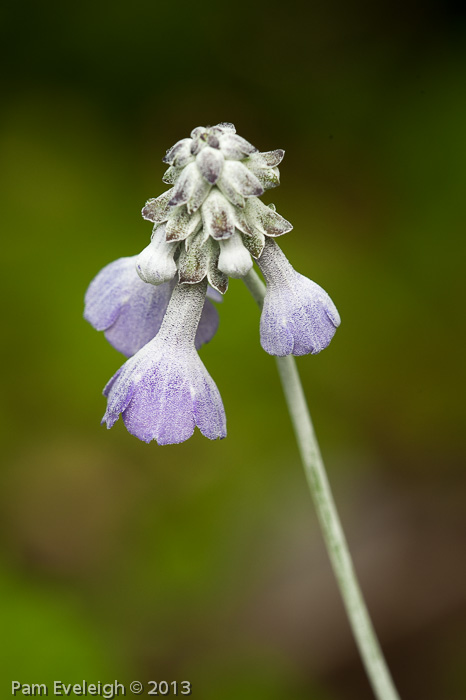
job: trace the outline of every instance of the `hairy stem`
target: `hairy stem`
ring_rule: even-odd
[[[352,561],[328,480],[294,357],[290,356],[276,358],[279,373],[311,495],[314,503],[331,563],[359,651],[375,695],[378,700],[399,700],[399,696],[394,685],[384,658],[361,592]],[[255,271],[251,270],[244,279],[246,285],[259,306],[262,307],[265,291],[265,286]]]

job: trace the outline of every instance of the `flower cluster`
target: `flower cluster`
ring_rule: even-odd
[[[222,123],[212,127],[198,127],[168,150],[164,160],[169,166],[163,178],[164,183],[174,186],[157,198],[148,200],[142,210],[143,217],[154,224],[150,243],[139,255],[119,259],[106,266],[91,283],[85,297],[85,318],[98,330],[103,330],[108,341],[129,358],[103,390],[109,402],[103,420],[110,429],[121,414],[128,430],[142,440],[166,444],[182,442],[191,436],[196,425],[209,439],[226,437],[226,420],[219,391],[197,354],[197,349],[212,338],[218,328],[218,313],[208,297],[218,302],[227,290],[229,277],[247,277],[255,259],[268,285],[260,321],[261,345],[267,353],[278,356],[318,353],[329,344],[340,322],[338,312],[331,299],[322,288],[293,269],[274,239],[292,229],[290,223],[258,198],[265,190],[279,185],[278,166],[285,153],[281,150],[261,152],[237,134],[232,124]]]
[[[151,242],[140,255],[137,262],[138,272],[144,281],[154,284],[170,281],[178,273],[180,283],[198,283],[207,277],[209,284],[223,294],[227,289],[229,277],[244,277],[253,266],[251,256],[257,259],[262,254],[267,236],[279,236],[291,230],[293,226],[272,208],[265,205],[258,198],[264,190],[279,185],[278,165],[285,155],[283,150],[260,153],[249,142],[237,135],[232,124],[223,123],[209,128],[198,127],[192,131],[191,136],[176,143],[167,153],[163,161],[170,165],[163,178],[164,182],[174,186],[157,198],[148,200],[142,211],[143,217],[154,223]]]

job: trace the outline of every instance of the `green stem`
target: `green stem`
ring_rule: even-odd
[[[399,696],[395,688],[383,655],[356,577],[351,557],[332,494],[294,358],[290,356],[276,358],[279,373],[309,487],[315,506],[329,556],[358,648],[375,695],[378,700],[399,700]],[[265,286],[252,269],[244,279],[246,285],[259,306],[262,307],[265,294]]]

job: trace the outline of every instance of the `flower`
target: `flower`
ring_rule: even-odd
[[[340,316],[331,298],[319,285],[295,271],[283,253],[274,241],[268,240],[258,263],[267,283],[267,289],[260,320],[261,345],[268,354],[279,356],[292,355],[316,354],[328,346],[335,333],[336,329],[340,324]]]
[[[138,255],[119,259],[105,266],[92,281],[86,293],[84,318],[97,330],[104,331],[107,339],[111,345],[128,357],[132,356],[156,335],[162,323],[175,283],[174,281],[157,286],[143,282],[136,271],[136,262]],[[195,338],[195,346],[198,350],[202,344],[209,342],[217,330],[219,321],[217,311],[211,302],[206,299]],[[221,300],[221,296],[209,288],[207,294],[217,301]]]
[[[189,439],[196,425],[209,440],[226,437],[226,420],[220,393],[199,357],[194,346],[194,338],[203,307],[207,286],[204,282],[196,285],[176,284],[168,308],[158,334],[123,365],[107,384],[103,392],[108,400],[107,410],[102,421],[111,429],[121,413],[128,432],[146,442],[155,440],[161,445],[179,443]]]
[[[198,127],[168,150],[164,160],[169,166],[162,180],[173,187],[156,198],[149,199],[142,210],[143,217],[153,223],[152,239],[139,255],[116,260],[101,270],[89,286],[85,299],[85,318],[98,330],[103,330],[108,341],[129,358],[106,385],[107,408],[103,420],[110,429],[121,415],[129,432],[146,442],[155,440],[160,444],[178,443],[190,438],[196,426],[210,440],[226,436],[226,420],[220,393],[197,353],[201,345],[210,341],[218,328],[218,314],[205,295],[219,299],[227,291],[229,278],[249,278],[255,259],[268,283],[260,323],[261,345],[267,353],[277,356],[315,354],[328,346],[340,322],[338,311],[327,293],[314,282],[296,272],[278,246],[274,239],[292,230],[292,225],[277,213],[274,204],[265,205],[259,198],[264,191],[279,184],[278,166],[284,155],[284,150],[261,152],[237,134],[232,124],[224,122],[212,127]]]
[[[168,151],[163,161],[170,165],[162,180],[173,187],[158,197],[147,201],[142,211],[143,218],[155,223],[151,242],[139,257],[137,268],[142,280],[159,285],[173,278],[178,270],[181,282],[196,283],[207,277],[210,285],[223,294],[227,289],[229,277],[244,277],[252,267],[252,259],[261,256],[266,236],[278,236],[292,230],[291,224],[277,213],[273,207],[268,207],[257,198],[266,190],[279,184],[279,172],[277,167],[285,155],[282,149],[261,153],[247,141],[236,134],[233,124],[222,123],[212,127],[198,127],[191,132],[191,137],[180,140]]]

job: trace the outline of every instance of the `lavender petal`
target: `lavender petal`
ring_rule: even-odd
[[[197,385],[197,389],[193,399],[193,412],[195,421],[197,426],[205,437],[212,440],[225,438],[227,433],[226,428],[226,418],[219,390],[205,368],[203,367],[204,371],[201,375]]]
[[[119,315],[115,322],[105,332],[106,339],[114,348],[128,357],[135,355],[144,345],[153,339],[159,330],[168,305],[173,288],[175,282],[171,282],[157,286],[145,283],[138,276],[133,263],[135,279],[131,294],[126,302],[122,307]]]
[[[131,401],[123,413],[123,420],[128,431],[143,441],[148,443],[155,439],[160,445],[180,443],[188,439],[194,432],[195,422],[192,412],[189,385],[185,377],[186,368],[180,367],[175,368],[166,362],[163,358],[159,358],[159,363],[146,371],[139,383]]]
[[[133,282],[135,271],[134,267],[135,261],[134,257],[125,257],[112,262],[102,269],[92,281],[85,295],[85,305],[84,318],[97,330],[104,330],[108,328],[114,323],[118,316]]]
[[[204,344],[207,344],[214,337],[219,325],[219,316],[217,310],[210,301],[206,300],[203,309],[195,338],[195,346],[197,350]]]
[[[258,263],[266,279],[267,287],[260,323],[261,343],[265,351],[272,355],[284,356],[290,354],[297,355],[316,354],[328,346],[331,341],[340,322],[339,314],[331,298],[319,285],[295,271],[275,242],[268,239]]]
[[[195,332],[203,310],[207,285],[176,285],[159,334],[128,360],[108,384],[105,390],[109,403],[103,420],[109,428],[115,423],[120,413],[129,432],[145,442],[155,440],[160,444],[171,444],[186,441],[192,434],[196,424],[209,439],[223,438],[226,433],[224,409],[218,389],[202,363],[194,347]]]

